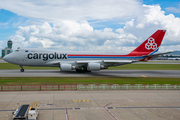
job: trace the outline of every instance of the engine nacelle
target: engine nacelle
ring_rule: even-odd
[[[99,71],[100,69],[100,63],[88,63],[87,70],[92,71]]]
[[[70,64],[60,64],[60,70],[63,71],[71,71],[72,69],[72,65]]]

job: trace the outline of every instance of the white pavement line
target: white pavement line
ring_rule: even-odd
[[[68,108],[65,108],[66,120],[69,120],[67,109]]]
[[[104,107],[113,118],[115,118],[115,120],[119,120],[106,108],[108,107]]]

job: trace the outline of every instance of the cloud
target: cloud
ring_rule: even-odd
[[[4,49],[2,46],[5,46],[5,41],[0,41],[0,48],[1,50]]]
[[[113,33],[112,29],[108,28],[106,28],[103,30],[93,30],[93,27],[89,25],[90,24],[86,21],[77,22],[75,21],[65,21],[55,24],[52,25],[54,26],[50,26],[50,24],[46,22],[40,25],[33,25],[22,27],[20,27],[15,36],[11,36],[12,40],[16,43],[13,47],[19,47],[16,45],[20,44],[24,46],[22,47],[29,47],[34,46],[41,48],[41,47],[46,48],[56,48],[63,49],[69,46],[72,46],[69,48],[74,50],[79,47],[83,48],[84,47],[98,46],[99,46],[103,45],[106,40],[113,40],[118,39],[118,38],[117,34]]]
[[[97,30],[92,27],[87,21],[79,21],[67,20],[58,22],[51,25],[47,22],[45,22],[39,25],[33,25],[22,27],[21,25],[16,35],[11,37],[15,43],[16,48],[20,43],[24,47],[29,47],[48,48],[52,48],[62,50],[102,50],[107,51],[105,50],[112,51],[110,50],[119,51],[129,52],[140,44],[158,29],[166,29],[167,31],[162,45],[167,45],[172,46],[176,44],[180,44],[179,38],[180,34],[180,18],[175,17],[171,14],[167,15],[163,14],[166,13],[160,9],[162,8],[158,5],[152,6],[148,5],[143,5],[144,12],[136,18],[126,22],[124,27],[118,29],[114,32],[111,28],[105,28],[101,30]],[[178,47],[169,47],[172,49]],[[170,50],[164,48],[161,50]]]
[[[145,9],[144,14],[143,14],[139,16],[135,19],[133,19],[130,21],[126,22],[124,28],[117,29],[116,31],[125,36],[122,37],[127,38],[128,34],[131,34],[137,38],[135,39],[133,39],[135,44],[136,45],[140,44],[143,40],[147,38],[158,29],[163,29],[167,30],[166,34],[164,38],[162,46],[165,45],[171,46],[174,45],[180,44],[180,22],[180,18],[174,16],[173,14],[165,15],[165,12],[160,9],[162,8],[158,5],[153,6],[151,5],[143,5],[144,9]],[[173,47],[170,48],[173,49]]]
[[[138,15],[141,11],[140,9],[141,5],[140,1],[134,0],[110,0],[112,1],[106,0],[89,0],[91,1],[83,0],[50,0],[52,1],[46,0],[37,0],[39,1],[33,0],[25,0],[27,1],[21,0],[15,0],[17,1],[12,0],[8,0],[4,1],[5,0],[0,0],[0,8],[11,11],[21,16],[32,18],[47,22],[58,22],[61,20],[74,20],[78,21],[85,20],[97,20],[117,18],[120,19],[131,18]]]
[[[12,48],[23,47],[46,48],[62,50],[71,50],[75,51],[84,50],[109,51],[123,52],[126,53],[131,51],[140,44],[158,29],[166,29],[167,31],[161,49],[162,52],[172,50],[176,50],[180,43],[179,38],[180,40],[180,18],[176,17],[172,14],[166,15],[159,5],[142,5],[138,1],[132,0],[127,1],[115,0],[111,2],[106,0],[100,1],[102,0],[96,1],[95,0],[89,1],[70,1],[66,0],[58,1],[52,0],[51,2],[45,1],[34,1],[26,0],[28,1],[19,0],[14,3],[9,0],[4,2],[0,2],[0,7],[5,7],[2,9],[6,9],[14,12],[20,15],[28,17],[39,20],[40,22],[25,26],[19,26],[16,35],[10,36],[14,43]],[[119,19],[119,23],[123,23],[120,21],[126,19],[126,22],[124,22],[124,27],[115,30],[106,27],[103,29],[98,30],[94,28],[90,24],[87,20],[103,20],[103,19],[107,20],[115,19]],[[9,6],[6,4],[9,3]]]
[[[180,13],[180,8],[171,7],[167,7],[166,10],[172,12],[176,13]]]
[[[173,7],[169,7],[165,8],[166,10],[174,13],[180,13],[180,4],[179,2],[178,8]]]

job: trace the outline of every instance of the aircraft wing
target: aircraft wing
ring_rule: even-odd
[[[138,60],[95,60],[87,61],[89,60],[85,61],[76,61],[77,64],[86,65],[88,65],[88,63],[101,63],[101,65],[104,65],[108,67],[113,66],[117,66],[121,65],[130,64],[136,62],[138,62]]]
[[[99,60],[95,61],[97,60],[94,60],[90,61],[77,61],[77,63],[82,64],[84,64],[92,62],[98,62],[111,63],[130,63],[137,62],[137,60],[101,60],[97,61]]]
[[[128,64],[136,62],[138,62],[138,60],[89,60],[85,61],[74,61],[74,63],[81,64],[96,63],[112,64]],[[56,65],[66,63],[65,61],[53,61],[46,63],[46,65]]]

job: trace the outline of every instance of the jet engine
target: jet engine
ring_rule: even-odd
[[[60,64],[60,70],[63,71],[71,71],[72,69],[72,65],[70,64]]]
[[[99,71],[100,69],[100,63],[88,63],[87,68],[87,70],[92,71]]]

